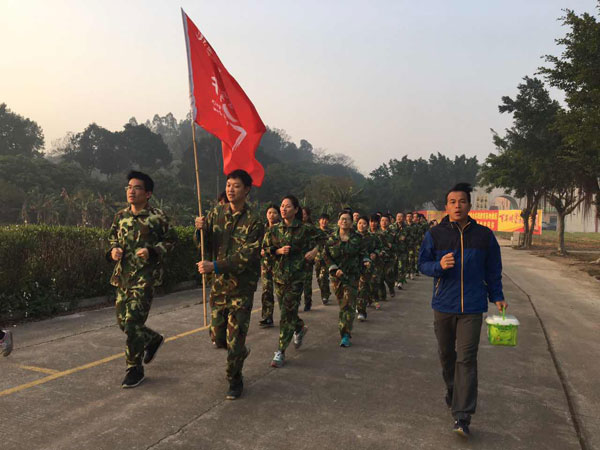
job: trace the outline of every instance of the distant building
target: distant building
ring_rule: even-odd
[[[525,199],[519,199],[506,193],[501,189],[493,189],[489,194],[484,188],[476,187],[472,194],[472,201],[473,209],[477,210],[512,209],[522,209],[525,203]],[[565,220],[565,231],[570,232],[600,232],[600,224],[597,217],[596,207],[593,205],[588,214],[584,215],[582,210],[577,210],[573,213],[567,216]],[[557,217],[556,210],[548,204],[543,205],[539,208],[543,210],[543,229],[556,229]]]

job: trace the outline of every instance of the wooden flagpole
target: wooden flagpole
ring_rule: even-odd
[[[202,217],[202,212],[201,191],[200,184],[198,163],[195,133],[195,118],[193,102],[193,92],[192,69],[190,55],[190,50],[188,38],[188,32],[186,18],[187,17],[183,9],[181,9],[186,47],[188,65],[190,110],[190,115],[192,130],[193,148],[194,156],[195,170],[197,193],[199,217]],[[206,274],[202,274],[202,294],[203,302],[204,324],[205,328],[207,325],[207,313],[206,290]],[[204,230],[200,229],[201,260],[204,261]]]
[[[191,110],[191,120],[193,144],[194,157],[197,192],[199,216],[202,217],[202,212],[201,193],[198,163],[195,133],[195,123],[193,113]],[[204,326],[207,326],[207,313],[206,290],[206,274],[202,273],[202,292],[203,304],[204,322]],[[201,260],[204,261],[204,231],[202,227],[200,231]]]

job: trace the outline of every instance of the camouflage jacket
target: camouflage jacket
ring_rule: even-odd
[[[335,233],[336,229],[328,225],[325,230],[319,229],[322,233],[324,233],[326,237],[323,239],[319,246],[319,248],[315,261],[324,262],[324,254],[325,244],[328,239]]]
[[[364,271],[364,262],[371,262],[366,246],[367,242],[363,239],[361,235],[352,229],[348,241],[342,241],[338,230],[328,239],[325,245],[325,260],[329,267],[330,275],[335,276],[335,272],[339,269],[344,273],[341,279],[342,283],[354,284],[359,280],[361,272]]]
[[[204,260],[211,260],[216,263],[211,292],[211,296],[239,296],[253,294],[256,290],[258,280],[260,276],[260,245],[264,231],[264,224],[254,212],[246,204],[241,211],[233,213],[230,208],[229,203],[225,205],[218,205],[207,215],[204,235],[205,251]],[[197,229],[194,240],[199,248],[200,233]]]
[[[388,261],[396,257],[398,250],[398,241],[396,232],[389,228],[385,230],[381,229],[379,233],[383,248],[383,256],[384,260]]]
[[[402,254],[407,252],[409,240],[408,239],[408,229],[405,223],[402,223],[402,225],[396,227],[396,233],[397,249],[398,255]]]
[[[174,231],[169,225],[168,217],[159,209],[148,205],[136,215],[132,211],[130,206],[116,213],[109,234],[109,249],[106,256],[109,261],[113,261],[111,257],[111,251],[115,248],[121,248],[123,252],[122,258],[116,264],[110,282],[114,286],[125,288],[153,286],[153,287],[162,285],[163,269],[162,264],[163,256],[174,247],[176,236]],[[136,252],[143,248],[149,249],[150,257],[146,259],[136,256]]]
[[[266,271],[272,271],[275,261],[274,256],[269,254],[265,252],[265,250],[261,248],[261,252],[265,254],[261,256],[261,270]],[[264,228],[266,233],[266,231],[270,228],[268,224],[268,223],[265,223]],[[261,247],[262,247],[262,241],[261,243]]]
[[[262,246],[265,251],[265,255],[271,255],[274,259],[274,263],[273,278],[275,282],[283,284],[288,284],[303,277],[306,269],[305,254],[326,240],[326,235],[318,228],[310,224],[303,224],[299,219],[294,219],[288,227],[283,221],[275,226],[268,229],[265,235]],[[276,250],[287,245],[291,246],[290,253],[286,255],[277,255]]]

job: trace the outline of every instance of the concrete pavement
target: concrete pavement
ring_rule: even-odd
[[[117,329],[111,308],[22,325],[15,329],[16,349],[10,357],[0,360],[0,410],[4,411],[0,429],[1,449],[321,449],[428,449],[451,448],[500,449],[581,449],[562,385],[538,319],[526,293],[512,281],[505,278],[505,291],[513,312],[521,322],[518,348],[495,348],[488,344],[483,330],[479,361],[480,391],[478,412],[472,422],[473,439],[465,442],[451,432],[452,420],[443,400],[444,390],[438,361],[430,307],[431,279],[421,276],[379,311],[370,310],[368,322],[355,324],[353,348],[340,349],[337,328],[337,305],[321,306],[318,293],[314,295],[315,309],[303,315],[310,330],[300,350],[288,349],[286,367],[274,370],[268,366],[277,342],[278,328],[258,329],[259,312],[253,313],[248,341],[253,352],[245,364],[245,395],[235,402],[223,400],[227,387],[224,376],[225,351],[212,349],[202,322],[198,291],[181,292],[156,299],[148,324],[170,338],[146,371],[147,380],[136,389],[124,390],[119,387],[124,373],[124,335]],[[504,248],[506,272],[525,270],[518,266],[521,257]],[[255,308],[260,307],[260,294],[255,295]]]

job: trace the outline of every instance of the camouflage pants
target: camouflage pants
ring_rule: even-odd
[[[368,315],[366,310],[368,302],[372,300],[372,287],[373,271],[369,269],[364,271],[361,275],[359,281],[357,299],[357,310],[359,314]]]
[[[210,332],[211,340],[218,345],[227,347],[227,362],[226,375],[229,382],[234,383],[241,381],[243,364],[248,352],[245,343],[249,327],[251,314],[253,303],[253,294],[238,297],[218,296],[211,296],[210,300],[211,308],[211,315]]]
[[[396,259],[390,259],[385,261],[384,272],[384,280],[389,290],[390,294],[394,294],[394,285],[396,280],[395,275],[395,270],[394,266],[396,265]]]
[[[315,265],[315,271],[317,276],[317,280],[321,293],[322,299],[328,300],[331,295],[329,273],[327,265],[324,260],[316,260]]]
[[[272,318],[274,311],[274,299],[273,276],[272,272],[269,267],[261,266],[262,288],[262,295],[261,299],[262,307],[262,319]]]
[[[413,266],[414,273],[416,274],[419,272],[418,269],[418,257],[420,250],[420,245],[418,245],[415,249],[414,251]]]
[[[142,361],[145,349],[148,344],[160,336],[157,332],[144,325],[147,320],[153,298],[154,291],[154,287],[143,287],[138,287],[125,289],[121,288],[117,288],[115,305],[118,327],[127,334],[126,349],[126,359],[127,367],[142,366]]]
[[[379,263],[376,263],[374,269],[374,275],[373,282],[375,286],[374,287],[378,301],[385,301],[387,297],[387,291],[386,291],[384,278],[385,272],[385,267],[382,261],[379,261]]]
[[[312,305],[312,287],[313,273],[314,263],[306,263],[305,270],[305,275],[303,291],[304,297],[304,303],[306,307]]]
[[[398,263],[398,281],[404,284],[407,282],[406,278],[408,267],[408,254],[407,252],[403,252],[399,254]]]
[[[300,305],[304,282],[302,280],[295,281],[290,284],[275,283],[275,293],[277,297],[280,309],[280,323],[279,350],[284,352],[291,341],[295,332],[301,330],[304,326],[304,322],[298,315],[298,309]]]
[[[408,260],[407,273],[410,274],[415,274],[417,269],[417,254],[414,248],[408,251]]]
[[[340,307],[338,327],[342,337],[346,334],[351,335],[354,320],[356,315],[358,282],[347,284],[334,277],[332,281],[334,291]]]

